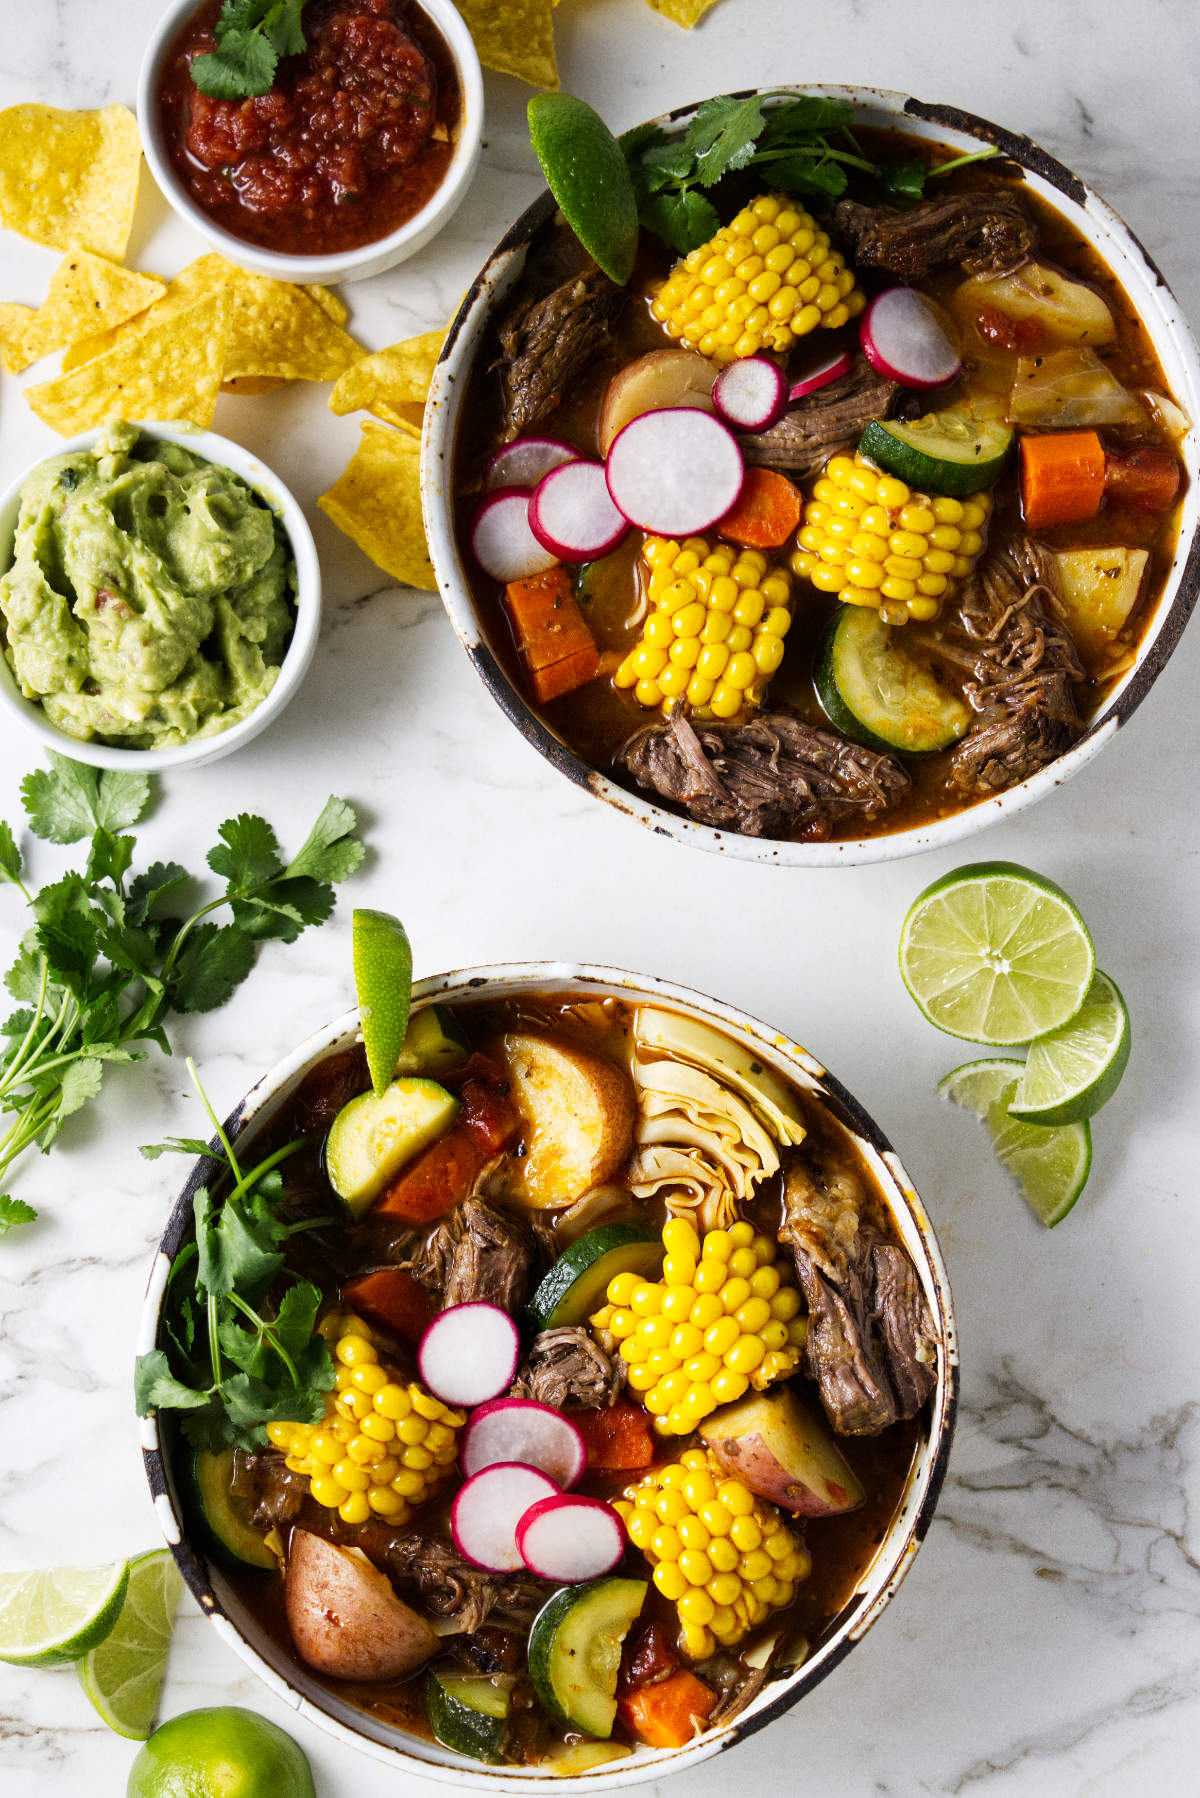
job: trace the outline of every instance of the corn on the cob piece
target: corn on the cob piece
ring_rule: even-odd
[[[749,1385],[759,1391],[796,1369],[807,1332],[807,1320],[800,1317],[801,1298],[776,1263],[775,1245],[742,1220],[727,1230],[708,1231],[702,1240],[688,1220],[673,1217],[663,1228],[665,1257],[661,1281],[645,1281],[630,1273],[617,1274],[607,1287],[607,1304],[589,1320],[617,1340],[631,1390],[640,1395],[660,1435],[688,1435],[712,1411],[743,1396]]]
[[[652,299],[651,312],[669,334],[721,364],[765,351],[786,352],[800,338],[819,326],[837,328],[862,311],[866,301],[844,259],[808,212],[781,193],[759,196],[707,242],[677,263]]]
[[[685,697],[698,717],[731,718],[758,708],[769,680],[784,657],[784,639],[791,623],[792,579],[784,567],[769,568],[761,551],[709,543],[701,536],[678,541],[648,536],[641,550],[650,609],[639,641],[613,675],[617,687],[632,688],[639,704],[669,711]]]
[[[632,1543],[653,1565],[653,1584],[676,1607],[681,1627],[680,1645],[691,1659],[703,1659],[720,1647],[734,1646],[775,1609],[791,1603],[797,1586],[811,1571],[811,1555],[774,1507],[757,1498],[742,1482],[724,1472],[708,1450],[686,1450],[678,1461],[653,1469],[614,1502]]]
[[[318,1425],[279,1421],[266,1425],[269,1441],[285,1452],[287,1468],[310,1477],[310,1493],[319,1504],[336,1511],[349,1524],[363,1523],[373,1514],[402,1525],[447,1474],[457,1455],[457,1433],[465,1421],[465,1414],[445,1406],[414,1381],[404,1382],[380,1362],[378,1352],[363,1321],[352,1315],[325,1321],[321,1333],[334,1338],[335,1386],[327,1401],[326,1418]]]
[[[981,554],[992,499],[983,491],[961,500],[917,493],[897,478],[883,473],[857,453],[832,457],[806,505],[791,562],[793,572],[846,603],[877,607],[888,625],[933,619]]]

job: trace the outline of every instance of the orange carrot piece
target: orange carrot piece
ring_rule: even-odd
[[[563,567],[556,567],[526,579],[510,582],[506,588],[506,606],[515,631],[518,647],[522,649],[551,631],[556,625],[560,613],[565,607],[577,611],[573,597],[571,578]]]
[[[465,1198],[489,1157],[486,1148],[478,1135],[460,1122],[415,1158],[376,1201],[372,1215],[393,1217],[412,1224],[429,1223],[442,1216]]]
[[[414,1342],[418,1341],[434,1315],[434,1305],[427,1291],[415,1277],[404,1269],[390,1268],[362,1275],[343,1287],[342,1299],[352,1310]]]
[[[1098,434],[1093,431],[1021,436],[1021,496],[1025,524],[1032,529],[1088,520],[1097,515],[1104,494],[1105,456]]]
[[[1105,492],[1115,503],[1146,511],[1165,511],[1174,503],[1181,481],[1180,465],[1175,455],[1168,449],[1147,447],[1132,450],[1124,454],[1109,454],[1106,464]]]
[[[545,703],[572,691],[594,678],[599,671],[600,658],[589,632],[589,644],[566,657],[541,668],[529,671],[535,696],[540,703]]]
[[[775,470],[750,465],[746,470],[742,490],[736,505],[717,524],[718,533],[727,540],[743,546],[763,549],[778,547],[785,543],[798,526],[802,508],[802,496],[792,482]]]
[[[627,1727],[649,1746],[664,1748],[681,1747],[692,1741],[716,1705],[716,1694],[692,1673],[682,1669],[662,1680],[640,1688],[618,1700],[618,1714]]]
[[[590,1468],[599,1471],[623,1472],[648,1467],[653,1460],[654,1450],[649,1418],[641,1407],[626,1400],[618,1400],[608,1409],[573,1412],[571,1420],[584,1438]]]

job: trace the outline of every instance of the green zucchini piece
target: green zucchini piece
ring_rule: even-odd
[[[550,1745],[535,1766],[557,1777],[567,1777],[592,1771],[599,1767],[630,1756],[633,1750],[625,1745],[610,1741],[587,1740],[578,1742],[555,1743]]]
[[[528,1320],[535,1332],[551,1328],[582,1325],[604,1302],[608,1284],[620,1272],[631,1271],[648,1280],[657,1278],[663,1262],[664,1251],[660,1233],[638,1224],[613,1223],[594,1227],[566,1249],[551,1266],[526,1307]]]
[[[368,1091],[349,1101],[336,1115],[325,1142],[325,1166],[330,1183],[356,1218],[362,1216],[400,1169],[449,1128],[459,1112],[459,1101],[436,1082],[422,1077],[403,1076],[395,1080],[380,1094]]]
[[[616,1714],[616,1690],[623,1639],[642,1608],[649,1587],[645,1581],[613,1575],[582,1585],[562,1589],[551,1598],[534,1619],[528,1643],[528,1667],[537,1695],[547,1713],[564,1725],[600,1739],[610,1737]]]
[[[435,1738],[450,1750],[490,1763],[503,1761],[502,1741],[511,1706],[511,1692],[487,1677],[454,1675],[431,1673],[428,1679],[426,1691],[429,1723]]]
[[[947,497],[962,497],[992,487],[1004,471],[1011,452],[1014,433],[1010,427],[995,421],[978,421],[961,412],[932,413],[908,422],[871,421],[858,444],[862,454],[916,490]]]
[[[963,701],[942,685],[903,648],[902,631],[886,625],[874,607],[845,605],[836,612],[819,653],[815,682],[820,701],[835,728],[855,741],[879,751],[924,754],[944,750],[964,735],[971,722],[971,712]]]
[[[410,1019],[403,1046],[394,1071],[398,1075],[422,1074],[437,1077],[461,1066],[469,1057],[470,1047],[452,1012],[445,1006],[431,1005],[414,1014]]]
[[[234,1451],[230,1448],[215,1452],[205,1450],[189,1451],[182,1463],[185,1504],[194,1526],[194,1534],[206,1557],[230,1569],[275,1570],[280,1562],[265,1544],[264,1535],[250,1523],[248,1506],[231,1491]]]

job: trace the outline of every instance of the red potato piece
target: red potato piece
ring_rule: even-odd
[[[716,410],[711,394],[718,370],[714,363],[692,351],[683,349],[653,350],[628,364],[609,380],[602,403],[598,428],[599,452],[604,457],[621,429],[635,417],[647,412],[666,408],[689,407],[709,411]]]
[[[361,1550],[344,1547],[299,1528],[292,1531],[286,1566],[284,1597],[287,1622],[298,1653],[307,1664],[326,1676],[342,1679],[369,1681],[398,1679],[416,1670],[440,1650],[440,1642],[423,1618],[396,1595],[390,1583]]]
[[[709,1415],[699,1432],[720,1465],[753,1491],[796,1516],[817,1517],[838,1515],[854,1509],[865,1500],[864,1488],[817,1416],[787,1387],[778,1387],[772,1392],[750,1396]]]
[[[511,1083],[510,1095],[526,1122],[522,1155],[510,1158],[513,1197],[537,1209],[564,1207],[615,1176],[631,1151],[635,1106],[632,1086],[627,1075],[615,1063],[564,1040],[523,1033],[511,1033],[502,1040]]]

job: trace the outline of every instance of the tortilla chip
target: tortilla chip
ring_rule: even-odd
[[[470,31],[481,61],[485,66],[543,88],[557,88],[559,84],[553,32],[553,0],[505,0],[500,6],[493,0],[460,0],[458,9]]]
[[[652,9],[687,29],[694,27],[717,0],[647,0]]]
[[[290,383],[282,379],[260,376],[241,376],[222,382],[221,392],[235,396],[257,396],[269,393]]]
[[[34,241],[65,250],[87,249],[118,262],[123,259],[133,220],[142,155],[134,113],[116,104],[96,111],[67,111],[39,104],[20,104],[0,111],[0,222]]]
[[[328,400],[332,411],[340,415],[362,409],[418,437],[421,433],[425,403],[435,367],[445,340],[445,328],[416,336],[360,359],[340,376]]]
[[[0,302],[0,359],[11,372],[18,372],[27,365],[20,352],[27,331],[36,314],[35,309],[13,302]]]
[[[29,320],[20,342],[4,345],[4,363],[11,372],[18,372],[51,352],[96,332],[97,327],[110,328],[143,311],[165,292],[165,283],[153,277],[123,268],[86,250],[69,253],[52,276],[45,302]]]
[[[224,289],[206,294],[170,318],[58,379],[26,389],[26,397],[33,411],[61,435],[71,436],[116,415],[135,420],[186,419],[205,428],[211,423],[229,342],[230,297]]]
[[[376,565],[404,584],[424,590],[436,590],[436,582],[429,558],[422,517],[419,482],[420,446],[413,438],[369,421],[363,424],[360,444],[350,464],[331,490],[316,502],[339,529],[351,538]]]
[[[327,288],[318,284],[302,284],[302,289],[326,314],[336,325],[344,325],[348,316],[347,308],[340,299]]]

